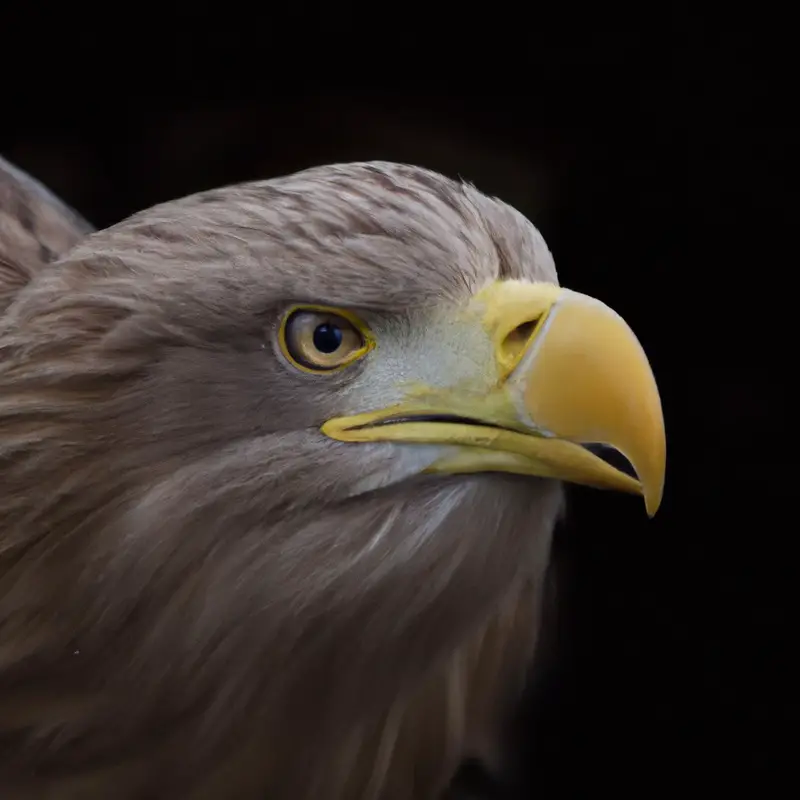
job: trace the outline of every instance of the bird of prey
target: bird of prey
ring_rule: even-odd
[[[550,545],[566,481],[639,494],[651,516],[660,505],[665,469],[665,433],[657,385],[641,344],[621,317],[600,301],[559,286],[553,259],[539,231],[517,211],[471,186],[413,165],[373,162],[322,166],[285,177],[208,191],[151,208],[97,233],[34,184],[5,167],[0,233],[0,796],[5,800],[216,800],[433,800],[441,795],[460,761],[490,742],[519,689],[534,651]],[[587,445],[615,447],[632,463],[636,479],[609,465]]]

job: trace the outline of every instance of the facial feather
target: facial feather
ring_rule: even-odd
[[[205,193],[150,209],[87,239],[16,295],[0,318],[0,632],[0,705],[16,709],[0,723],[0,780],[26,798],[50,784],[101,798],[112,784],[118,796],[209,796],[239,786],[237,797],[430,797],[505,697],[507,681],[525,669],[535,631],[535,608],[561,497],[557,484],[496,475],[411,479],[417,468],[388,443],[351,447],[322,438],[317,426],[332,415],[353,411],[360,366],[320,381],[290,371],[271,345],[279,313],[290,302],[311,301],[362,309],[400,336],[420,331],[445,306],[458,306],[498,274],[554,281],[553,261],[536,230],[515,211],[471,188],[417,168],[379,163],[319,168],[285,178]],[[416,744],[425,715],[436,740]],[[23,779],[35,765],[41,778]]]

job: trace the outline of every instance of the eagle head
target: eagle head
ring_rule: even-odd
[[[505,203],[427,170],[393,163],[356,163],[316,168],[284,178],[223,188],[157,206],[85,238],[58,261],[38,269],[13,294],[0,319],[0,783],[22,799],[55,785],[59,797],[435,798],[462,757],[479,748],[525,673],[532,652],[550,543],[566,481],[641,494],[651,515],[661,502],[666,443],[658,390],[642,347],[624,321],[601,301],[559,287],[552,257],[536,227]],[[592,452],[595,444],[616,448],[630,461],[637,478],[615,468]]]

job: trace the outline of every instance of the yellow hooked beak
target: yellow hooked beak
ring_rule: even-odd
[[[440,473],[504,472],[532,475],[643,495],[649,516],[655,515],[661,501],[665,474],[666,448],[663,415],[658,390],[647,357],[630,327],[614,311],[595,299],[553,285],[504,280],[491,285],[475,296],[468,312],[490,338],[494,357],[491,380],[480,392],[461,384],[445,390],[410,393],[406,402],[379,411],[328,420],[321,431],[333,439],[349,442],[387,441],[447,445],[444,455],[426,471]],[[603,444],[618,450],[629,461],[639,480],[613,467],[582,445]]]

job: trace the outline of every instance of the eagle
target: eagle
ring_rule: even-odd
[[[416,166],[384,161],[317,166],[288,176],[206,191],[152,207],[98,232],[25,173],[0,162],[0,796],[7,800],[267,800],[432,800],[441,797],[461,760],[488,751],[521,687],[536,649],[551,542],[567,482],[639,495],[653,516],[662,498],[666,455],[664,422],[656,381],[642,346],[626,322],[603,302],[559,285],[552,255],[536,227],[517,210],[471,185]],[[598,448],[622,453],[635,473],[614,467]]]

